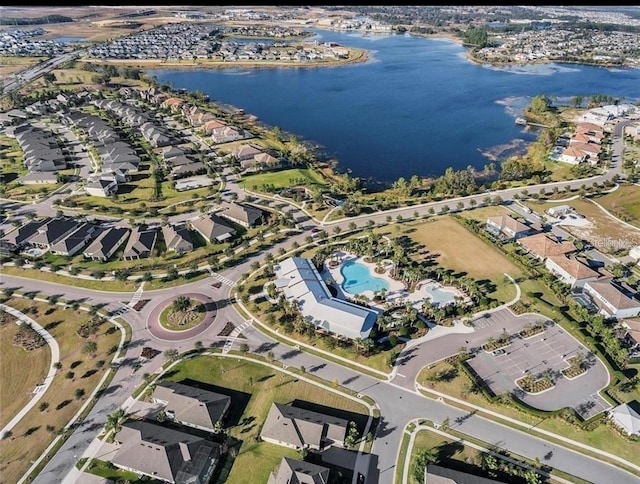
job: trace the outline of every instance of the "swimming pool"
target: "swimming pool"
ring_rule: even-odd
[[[424,286],[424,290],[430,295],[432,302],[440,307],[442,307],[455,302],[455,295],[453,292],[432,284]]]
[[[388,282],[383,279],[372,276],[368,267],[358,262],[348,261],[342,265],[340,271],[343,277],[343,281],[341,285],[342,289],[346,292],[353,295],[360,294],[366,291],[377,291],[390,288]]]

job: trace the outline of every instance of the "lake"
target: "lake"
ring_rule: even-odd
[[[388,183],[401,177],[441,175],[449,165],[459,170],[470,165],[480,170],[492,160],[501,161],[511,154],[523,152],[537,134],[514,123],[534,95],[544,94],[566,103],[573,96],[580,95],[586,98],[595,94],[606,94],[635,103],[640,95],[640,69],[614,69],[568,64],[532,65],[501,69],[477,64],[466,60],[464,47],[446,39],[429,39],[404,35],[368,35],[318,30],[316,39],[370,50],[370,61],[357,65],[317,68],[293,68],[148,70],[162,83],[169,83],[175,88],[204,91],[212,100],[233,105],[257,116],[264,124],[279,127],[309,141],[320,144],[329,155],[338,161],[338,168],[364,180]]]

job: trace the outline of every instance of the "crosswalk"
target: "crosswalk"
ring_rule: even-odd
[[[217,280],[230,287],[234,286],[235,282],[232,280],[214,271],[209,267],[208,269],[210,273],[211,276]]]
[[[136,291],[133,296],[131,300],[128,304],[129,307],[133,308],[137,302],[141,299],[143,291],[144,283],[143,281],[140,286]]]
[[[222,350],[222,354],[227,354],[231,349],[235,341],[241,333],[253,323],[253,320],[246,320],[245,322],[238,326],[230,333],[225,342],[225,344]]]

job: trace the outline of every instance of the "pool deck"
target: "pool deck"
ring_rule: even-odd
[[[384,260],[383,265],[385,272],[381,274],[375,272],[377,264],[364,261],[364,257],[355,255],[345,251],[337,251],[336,255],[338,261],[338,265],[332,268],[326,263],[326,270],[331,277],[337,284],[337,289],[339,293],[339,297],[345,299],[354,297],[353,295],[345,292],[342,288],[344,278],[340,270],[343,264],[347,262],[357,262],[367,267],[373,276],[383,279],[387,282],[389,287],[386,293],[386,301],[390,303],[399,302],[410,302],[420,312],[424,300],[432,300],[432,296],[429,292],[428,287],[435,286],[441,290],[453,293],[454,296],[459,296],[467,301],[469,300],[461,291],[454,287],[450,286],[443,286],[435,280],[427,279],[418,282],[414,292],[408,292],[405,284],[392,278],[389,274],[394,264],[390,261]],[[368,298],[372,305],[382,307],[373,303],[374,291],[368,290],[361,294]]]

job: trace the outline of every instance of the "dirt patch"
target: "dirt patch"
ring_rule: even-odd
[[[13,344],[21,347],[28,351],[32,351],[45,345],[46,343],[45,339],[34,329],[28,323],[21,323],[18,331],[13,340]]]

